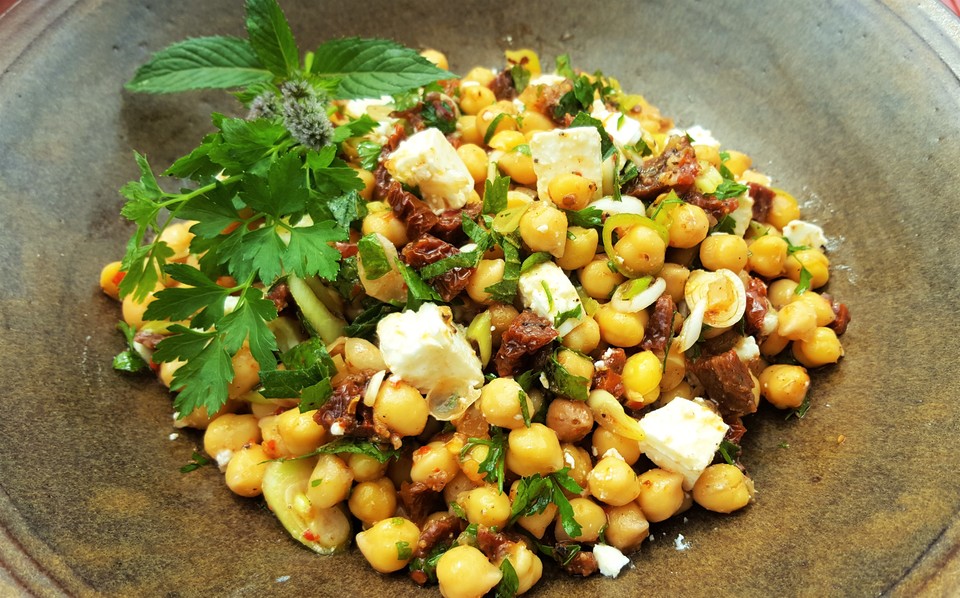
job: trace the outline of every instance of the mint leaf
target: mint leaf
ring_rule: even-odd
[[[520,274],[524,273],[536,266],[542,263],[552,260],[552,256],[546,252],[536,252],[527,257],[522,263],[520,269]]]
[[[236,37],[214,36],[188,39],[171,45],[153,55],[150,61],[140,67],[132,79],[124,86],[130,91],[148,93],[172,93],[192,90],[234,88],[272,80],[273,75],[263,67],[250,45],[247,41]]]
[[[299,66],[299,52],[288,23],[276,0],[246,0],[246,27],[251,45],[263,65],[277,77],[288,77],[296,72]]]
[[[361,238],[357,243],[358,253],[360,261],[364,269],[364,275],[367,280],[376,280],[389,273],[392,269],[390,262],[380,241],[376,234],[368,234]]]
[[[602,219],[603,213],[599,208],[589,206],[580,210],[563,210],[567,217],[569,226],[579,226],[585,228],[602,228],[603,224]]]
[[[321,77],[336,78],[339,82],[336,93],[337,97],[348,99],[375,97],[396,94],[440,80],[454,78],[453,74],[437,67],[414,51],[389,40],[375,39],[347,38],[325,42],[316,51],[310,72]]]
[[[588,400],[590,381],[585,378],[572,374],[558,361],[556,352],[550,358],[549,364],[546,373],[550,383],[550,390],[561,396],[575,400],[585,401]]]
[[[496,175],[493,179],[487,180],[484,187],[483,205],[482,210],[484,214],[495,214],[503,210],[507,207],[507,198],[510,182],[510,177]]]

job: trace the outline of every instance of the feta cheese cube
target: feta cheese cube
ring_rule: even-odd
[[[689,135],[693,140],[693,145],[707,145],[717,147],[721,145],[719,141],[713,137],[711,131],[698,125],[694,125],[686,129],[675,128],[668,131],[668,135],[673,136],[678,136]]]
[[[748,191],[739,197],[737,209],[731,212],[730,216],[733,220],[735,224],[733,234],[737,236],[743,237],[748,228],[753,216],[753,209],[754,201],[750,196]]]
[[[746,336],[740,338],[733,348],[740,360],[747,363],[760,358],[760,351],[755,339],[751,336]]]
[[[617,148],[622,150],[624,147],[637,145],[642,136],[642,127],[638,121],[618,111],[609,111],[601,100],[595,100],[591,112],[591,116],[601,121],[605,130]]]
[[[684,476],[683,487],[687,491],[691,490],[704,469],[711,463],[718,448],[728,429],[721,417],[705,406],[701,400],[695,401],[677,397],[666,405],[647,414],[638,422],[646,437],[639,442],[642,452],[658,466],[669,471],[680,473]]]
[[[568,334],[585,318],[586,314],[575,287],[561,268],[551,260],[537,265],[520,275],[518,283],[518,291],[524,306],[550,321],[561,336]],[[561,314],[567,314],[561,323],[556,321]]]
[[[593,549],[593,554],[596,559],[599,570],[602,575],[609,577],[617,577],[622,569],[624,567],[630,563],[629,558],[624,555],[620,550],[615,547],[604,544],[596,544]]]
[[[410,186],[418,186],[423,199],[436,214],[448,209],[464,207],[473,190],[474,181],[468,169],[446,137],[437,129],[429,128],[415,134],[401,142],[397,148],[385,161],[386,168],[395,179]]]
[[[548,191],[549,183],[557,176],[567,173],[578,174],[596,184],[596,190],[592,199],[600,199],[603,183],[600,134],[594,127],[577,127],[568,129],[558,129],[537,132],[532,137],[529,144],[534,164],[534,170],[537,176],[537,191],[539,198],[545,201],[551,201]]]
[[[482,365],[480,360],[461,329],[454,324],[450,308],[425,302],[417,312],[405,311],[388,315],[378,323],[377,330],[379,345],[384,361],[393,375],[414,386],[423,393],[428,393],[442,383],[447,384],[451,379],[459,382],[469,399],[475,400],[479,395],[479,388],[483,383]]]
[[[801,220],[793,220],[785,225],[782,232],[792,245],[799,246],[806,246],[812,249],[822,249],[826,244],[827,240],[822,228],[812,223]]]

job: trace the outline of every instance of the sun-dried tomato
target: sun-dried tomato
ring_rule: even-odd
[[[637,176],[624,187],[623,192],[641,199],[651,199],[672,189],[681,195],[691,188],[700,170],[695,151],[685,136],[675,136],[668,139],[664,152],[659,156],[646,159]]]
[[[429,234],[425,234],[415,240],[405,245],[401,253],[403,260],[407,265],[419,269],[443,259],[460,253],[458,248]],[[466,286],[476,268],[458,268],[453,268],[430,280],[444,301],[449,302],[461,292]]]
[[[665,352],[668,342],[673,330],[674,313],[676,309],[672,297],[665,293],[657,299],[644,331],[642,349],[661,354]]]
[[[624,393],[622,374],[626,359],[626,355],[623,349],[615,347],[610,347],[603,352],[598,361],[592,382],[592,388],[605,390],[618,399],[622,397]]]
[[[550,321],[529,310],[523,310],[502,335],[501,345],[495,357],[495,363],[498,375],[502,377],[512,375],[522,370],[522,366],[527,359],[555,339],[558,335],[557,331],[551,325]]]

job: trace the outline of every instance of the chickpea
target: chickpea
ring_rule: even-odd
[[[425,399],[416,388],[400,380],[388,378],[381,385],[373,408],[374,418],[392,431],[403,436],[414,436],[422,433],[426,425],[429,414],[429,409]]]
[[[357,534],[356,538],[357,546],[370,565],[380,573],[388,573],[400,570],[406,566],[411,559],[419,541],[420,531],[414,523],[404,518],[397,517],[379,521],[370,528]]]
[[[511,378],[495,378],[482,387],[479,401],[481,412],[486,420],[492,425],[510,429],[517,429],[525,426],[520,400],[526,401],[526,412],[529,417],[535,414],[533,403],[515,380]]]
[[[631,502],[624,505],[607,508],[607,527],[605,531],[605,537],[608,543],[625,553],[636,551],[649,534],[649,524],[637,502]]]
[[[500,105],[495,104],[483,108],[476,114],[476,123],[477,129],[483,139],[488,137],[488,128],[498,119],[494,134],[499,132],[518,129],[516,120],[511,113],[505,111]],[[499,117],[501,113],[504,117]]]
[[[768,299],[773,307],[779,310],[784,306],[792,302],[796,296],[795,291],[798,285],[796,281],[786,278],[782,278],[774,281],[768,285]]]
[[[259,444],[254,443],[243,447],[235,453],[226,467],[225,476],[225,482],[232,492],[241,496],[250,497],[259,496],[262,492],[262,484],[267,462],[270,458]]]
[[[460,468],[457,457],[448,450],[443,442],[433,441],[413,452],[413,462],[410,473],[412,482],[420,482],[437,491],[441,489],[460,472]]]
[[[375,179],[373,173],[357,166],[351,166],[359,179],[361,180],[364,186],[362,190],[358,191],[361,198],[368,202],[373,199],[373,193],[375,185]]]
[[[706,162],[715,167],[715,168],[719,168],[721,164],[720,152],[718,147],[710,145],[694,144],[692,146],[695,152],[697,160],[700,162]]]
[[[542,424],[534,423],[529,427],[523,427],[510,431],[508,438],[508,448],[506,456],[506,467],[511,471],[523,477],[539,474],[544,475],[557,471],[564,466],[563,453],[557,436],[555,432]]]
[[[520,130],[528,139],[534,133],[541,131],[550,130],[556,127],[550,118],[538,112],[528,108],[523,114],[522,122],[520,124]]]
[[[792,365],[778,364],[766,367],[759,376],[762,394],[765,399],[776,407],[782,409],[794,409],[801,406],[805,398],[810,385],[810,377],[804,367]]]
[[[546,425],[555,431],[560,442],[576,442],[584,438],[593,428],[594,420],[591,409],[582,401],[555,398],[549,405],[546,416]]]
[[[518,586],[516,595],[524,594],[532,588],[542,577],[543,567],[540,558],[522,542],[511,543],[499,562],[501,566],[504,559],[509,560],[518,578]]]
[[[478,598],[484,595],[497,585],[502,577],[502,573],[498,567],[489,562],[486,556],[478,549],[468,545],[460,545],[452,548],[443,554],[438,561],[436,571],[441,595],[445,598]]]
[[[565,247],[567,226],[567,218],[564,213],[549,203],[541,201],[534,201],[521,217],[519,227],[520,237],[531,251],[544,251],[556,256],[561,256]]]
[[[376,459],[368,455],[360,453],[346,454],[346,463],[353,477],[356,482],[365,482],[377,480],[385,475],[387,468],[387,463],[381,463]]]
[[[752,165],[752,159],[747,155],[741,152],[734,150],[727,150],[728,157],[724,164],[736,178],[740,178]]]
[[[485,485],[473,489],[460,496],[460,503],[463,508],[469,522],[487,526],[494,526],[503,529],[509,520],[511,512],[511,504],[508,495],[500,493],[496,487]]]
[[[666,244],[657,232],[647,226],[637,225],[629,228],[624,235],[615,244],[615,251],[623,266],[639,275],[653,275],[658,273],[663,266],[665,261]]]
[[[478,66],[471,69],[462,79],[463,82],[475,82],[482,86],[489,86],[495,78],[495,74],[490,69]]]
[[[228,387],[228,397],[231,399],[236,399],[247,393],[260,384],[259,373],[260,369],[259,364],[252,355],[248,345],[244,344],[231,359],[232,365],[234,372],[234,377]]]
[[[730,513],[747,505],[753,497],[754,491],[754,485],[752,480],[744,475],[742,471],[735,466],[723,463],[711,465],[705,469],[695,484],[693,490],[693,498],[695,502],[708,510],[723,513]]]
[[[361,228],[363,234],[378,233],[384,236],[397,247],[401,247],[409,241],[404,223],[396,216],[392,210],[382,209],[381,210],[371,211],[364,217]]]
[[[381,478],[377,480],[362,482],[355,485],[349,496],[348,505],[351,513],[366,525],[372,525],[382,520],[392,517],[396,511],[397,503],[397,494],[395,488],[389,478]]]
[[[734,272],[740,272],[748,263],[748,247],[743,238],[735,235],[724,233],[714,233],[703,240],[700,246],[700,257],[702,265],[705,269],[714,271],[722,269],[728,269]]]
[[[633,347],[639,345],[643,339],[644,330],[649,316],[645,311],[626,313],[616,311],[609,303],[601,306],[594,315],[594,319],[598,322],[601,339],[613,346],[622,347]]]
[[[782,337],[775,331],[760,343],[759,348],[762,356],[769,358],[777,355],[785,349],[790,343],[789,339]]]
[[[481,85],[462,85],[460,89],[460,108],[463,113],[469,115],[476,115],[483,109],[496,103],[494,92],[488,88]]]
[[[612,506],[622,506],[635,500],[640,492],[640,482],[633,470],[623,459],[611,454],[600,459],[588,476],[588,487],[591,495],[600,501]]]
[[[121,270],[122,265],[120,261],[116,261],[107,264],[101,271],[100,278],[100,285],[103,292],[115,300],[119,300],[119,291],[118,286],[123,277]]]
[[[777,191],[772,201],[767,214],[766,222],[781,230],[791,221],[800,218],[800,211],[797,202],[791,195],[781,191]]]
[[[447,57],[441,52],[432,48],[428,48],[421,51],[420,55],[441,69],[445,70],[449,69]]]
[[[589,473],[592,469],[593,463],[588,451],[571,443],[565,443],[562,445],[563,455],[563,461],[565,466],[569,467],[568,475],[572,479],[583,489],[582,495],[587,495],[588,477]],[[573,495],[564,490],[564,494]]]
[[[580,210],[586,207],[597,194],[597,184],[581,175],[573,173],[562,173],[551,180],[548,185],[548,193],[551,200],[559,207],[569,210]]]
[[[371,342],[364,339],[351,337],[346,339],[344,346],[344,360],[349,369],[356,372],[364,370],[386,370],[387,368],[379,348]]]
[[[587,295],[595,299],[608,300],[612,295],[616,287],[626,280],[624,276],[609,267],[606,256],[601,256],[589,263],[580,270],[579,278],[582,286]]]
[[[218,455],[224,451],[234,453],[240,450],[244,445],[260,443],[261,438],[260,429],[254,416],[248,414],[240,415],[227,413],[212,420],[205,431],[203,439],[205,452],[216,459]]]
[[[657,522],[664,521],[678,512],[684,502],[684,493],[682,485],[684,479],[682,474],[655,468],[643,473],[639,477],[641,488],[637,501],[647,520],[651,522]]]
[[[499,282],[503,279],[505,268],[505,261],[502,259],[482,259],[477,265],[467,284],[466,289],[468,295],[475,301],[479,303],[488,304],[493,303],[490,294],[485,290],[489,287]]]
[[[558,541],[595,542],[599,537],[599,533],[607,521],[605,512],[597,503],[590,499],[577,497],[570,500],[575,520],[581,527],[581,533],[577,536],[570,536],[563,528],[562,521],[558,519],[555,526],[555,536]]]
[[[594,366],[593,361],[586,356],[569,349],[561,349],[557,356],[558,363],[566,369],[570,374],[584,378],[588,380],[592,380],[594,373]]]
[[[775,235],[764,235],[753,241],[749,246],[750,254],[748,260],[749,267],[755,273],[766,278],[774,278],[782,274],[787,256],[788,243],[782,238]]]
[[[569,348],[585,353],[589,353],[596,349],[600,341],[600,331],[599,324],[591,317],[586,317],[570,332],[562,338],[562,345]]]
[[[509,151],[520,145],[524,144],[526,140],[522,132],[510,130],[512,131],[502,131],[492,136],[488,144],[491,149],[498,150],[505,152]]]
[[[167,362],[162,362],[159,367],[158,376],[162,384],[170,389],[175,373],[187,362],[178,360]]]
[[[685,354],[681,351],[679,343],[672,343],[664,362],[664,367],[659,387],[661,392],[671,390],[683,381],[686,373],[686,361]]]
[[[149,293],[141,302],[134,299],[133,294],[130,294],[122,298],[122,316],[124,321],[130,326],[139,329],[143,326],[144,321],[143,316],[148,307],[156,298],[153,293]]]
[[[803,340],[795,341],[792,346],[793,356],[803,365],[809,368],[818,367],[837,362],[844,353],[842,346],[833,329],[825,327],[817,327],[809,337]]]
[[[278,414],[276,422],[278,435],[282,438],[284,445],[291,456],[300,456],[314,451],[328,439],[328,432],[323,426],[315,421],[314,417],[316,410],[301,413],[298,406]]]
[[[679,248],[693,248],[705,239],[709,231],[709,220],[704,210],[692,204],[684,203],[675,207],[669,214],[669,246]]]
[[[456,149],[458,155],[464,163],[471,175],[475,183],[481,183],[486,180],[488,172],[488,157],[486,152],[478,145],[471,143],[465,143]]]
[[[627,399],[638,408],[646,405],[644,396],[650,394],[653,390],[658,389],[662,378],[662,364],[659,358],[650,350],[645,350],[634,354],[627,358],[623,370],[623,382]]]
[[[593,261],[599,242],[599,235],[596,229],[590,229],[576,226],[568,227],[563,254],[555,261],[563,270],[575,270],[584,267]]]
[[[810,289],[816,289],[822,287],[829,281],[829,259],[819,250],[811,249],[809,250],[801,250],[788,257],[785,263],[784,270],[786,276],[792,280],[799,282],[802,269],[805,268],[810,274]]]
[[[502,335],[519,314],[518,310],[511,305],[499,303],[493,303],[488,310],[491,315],[491,324],[493,340],[493,344],[497,346],[501,344]]]
[[[536,185],[537,177],[534,167],[533,158],[525,153],[518,151],[511,150],[503,154],[497,161],[498,167],[515,182],[522,185]]]
[[[816,315],[816,326],[827,326],[833,322],[836,318],[836,314],[833,310],[831,302],[820,294],[812,291],[807,291],[798,296],[794,296],[793,303],[804,303],[809,305],[814,311]]]
[[[683,266],[673,263],[665,263],[658,276],[663,278],[666,283],[666,293],[670,295],[674,302],[678,303],[684,299],[684,289],[688,278],[690,274],[690,270]]]
[[[778,311],[778,326],[777,333],[782,337],[789,340],[800,340],[809,337],[817,326],[815,308],[808,303],[795,301],[784,306]]]
[[[459,503],[461,496],[479,486],[483,482],[476,482],[461,472],[444,486],[443,491],[444,502],[448,504],[453,503]]]
[[[611,450],[615,450],[627,464],[632,465],[638,461],[641,454],[639,443],[635,440],[627,438],[602,427],[598,427],[594,432],[591,440],[593,452],[596,456],[601,457]]]
[[[330,508],[345,500],[350,492],[353,479],[351,471],[340,457],[330,454],[321,454],[312,472],[306,494],[312,505],[317,508]]]
[[[194,223],[181,222],[167,226],[161,233],[158,240],[164,242],[173,251],[173,255],[166,259],[173,261],[184,259],[189,255],[189,246],[194,236],[189,229]]]
[[[483,142],[483,135],[477,127],[476,116],[468,115],[462,115],[457,122],[457,129],[460,133],[462,142],[466,143],[478,145]]]

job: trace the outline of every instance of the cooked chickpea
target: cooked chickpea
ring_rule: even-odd
[[[429,61],[439,68],[446,70],[449,68],[447,58],[445,54],[437,50],[430,48],[420,51],[420,56],[421,56]]]
[[[598,427],[593,433],[591,441],[593,452],[597,457],[601,457],[610,450],[615,450],[627,464],[632,465],[638,461],[641,454],[639,443],[635,440],[627,438],[602,427]]]
[[[810,273],[810,289],[816,289],[822,287],[829,281],[829,259],[819,250],[811,249],[798,251],[787,258],[784,268],[785,275],[792,280],[799,282],[803,267]]]
[[[404,518],[398,517],[384,519],[378,522],[370,528],[357,534],[356,538],[357,546],[372,568],[381,573],[388,573],[400,570],[406,566],[411,559],[419,541],[420,531],[414,523]]]
[[[549,203],[541,201],[536,201],[531,203],[520,219],[519,229],[520,235],[523,241],[531,251],[543,251],[555,256],[561,256],[566,243],[567,218],[564,213]]]
[[[665,263],[658,276],[664,279],[666,283],[666,293],[669,294],[675,303],[679,303],[684,297],[684,289],[691,270],[677,263]]]
[[[312,472],[306,493],[312,505],[317,508],[327,508],[332,507],[345,500],[350,492],[353,479],[352,473],[346,464],[340,457],[330,454],[321,454]]]
[[[598,322],[601,339],[613,346],[622,347],[633,347],[639,345],[643,338],[644,331],[649,315],[644,311],[629,313],[619,312],[608,303],[600,307],[594,315],[594,319]]]
[[[809,337],[817,326],[817,316],[815,308],[810,303],[794,301],[782,307],[778,313],[778,324],[777,333],[782,337],[791,340],[800,340]]]
[[[649,524],[637,502],[631,502],[624,505],[607,508],[607,527],[604,534],[607,542],[625,553],[629,553],[637,550],[649,534]]]
[[[156,298],[153,293],[149,293],[142,301],[135,300],[132,293],[126,296],[122,299],[122,316],[125,323],[132,327],[139,329],[143,326],[144,320],[143,316],[148,307]]]
[[[454,546],[442,555],[438,561],[436,571],[440,592],[444,598],[479,598],[484,595],[497,585],[502,577],[502,573],[498,567],[492,564],[480,550],[468,545]]]
[[[682,474],[655,468],[643,473],[639,477],[641,488],[637,501],[647,520],[651,522],[657,522],[664,521],[678,512],[684,501],[684,493],[682,485],[684,479]]]
[[[556,263],[564,270],[575,270],[584,267],[594,260],[599,241],[599,235],[596,229],[590,229],[576,226],[572,226],[567,229],[565,244],[562,256],[556,259]]]
[[[594,419],[591,410],[584,401],[570,400],[558,397],[551,402],[547,410],[546,419],[547,426],[554,430],[561,442],[575,442],[584,438],[593,429]]]
[[[478,145],[471,143],[464,143],[456,149],[457,153],[470,173],[475,183],[480,183],[486,180],[488,172],[488,158],[486,152]]]
[[[476,116],[470,115],[462,115],[457,122],[457,129],[460,133],[462,142],[478,145],[483,143],[483,135],[477,127]]]
[[[623,383],[627,399],[638,408],[646,405],[645,396],[650,395],[653,391],[658,389],[662,378],[662,364],[659,358],[650,350],[645,350],[634,354],[627,358],[623,370]]]
[[[748,260],[750,270],[766,278],[774,278],[782,274],[787,256],[788,243],[781,237],[767,234],[758,238],[749,245],[750,254]]]
[[[569,348],[585,353],[589,353],[596,349],[600,341],[600,331],[599,324],[591,317],[586,317],[570,332],[562,338],[562,345]]]
[[[346,455],[346,462],[356,483],[376,480],[384,476],[387,469],[387,465],[368,455],[360,453],[354,453]]]
[[[348,502],[349,510],[354,516],[365,524],[370,525],[393,516],[397,506],[397,494],[394,486],[389,478],[381,478],[374,481],[367,481],[356,484],[351,491]]]
[[[773,307],[779,310],[784,306],[792,302],[796,296],[795,291],[798,285],[796,281],[786,278],[782,278],[774,281],[768,285],[768,290],[767,297]]]
[[[471,69],[462,79],[463,82],[475,82],[482,86],[488,86],[495,79],[495,75],[489,68],[478,66]]]
[[[833,322],[836,318],[836,314],[833,310],[831,302],[820,294],[812,291],[807,291],[798,296],[794,296],[793,303],[805,303],[812,307],[816,315],[816,326],[827,326]]]
[[[189,247],[194,235],[189,229],[194,223],[181,222],[167,226],[161,233],[158,240],[164,242],[173,251],[173,255],[166,258],[169,260],[180,260],[187,257],[189,253]]]
[[[551,200],[559,207],[569,210],[580,210],[586,207],[598,192],[596,183],[578,174],[572,173],[562,173],[551,180],[548,185],[548,193]]]
[[[501,529],[505,527],[510,517],[511,511],[511,504],[507,494],[500,493],[496,487],[485,485],[473,489],[460,496],[460,502],[469,522],[487,526],[495,526]]]
[[[499,282],[503,279],[505,268],[505,261],[502,259],[481,259],[477,265],[467,284],[466,289],[468,295],[476,302],[488,304],[493,302],[490,295],[485,289]]]
[[[236,399],[247,393],[260,384],[259,374],[260,368],[259,364],[252,355],[248,345],[244,344],[231,359],[232,366],[234,371],[234,377],[228,386],[228,397],[231,399]]]
[[[588,380],[592,380],[594,373],[594,365],[592,360],[584,355],[569,349],[561,349],[557,355],[557,362],[566,369],[570,374],[584,378]]]
[[[387,368],[379,348],[371,342],[364,339],[351,337],[346,339],[344,346],[344,360],[349,369],[353,371],[372,370],[386,370]]]
[[[740,272],[748,263],[748,247],[743,238],[735,235],[724,233],[715,233],[705,238],[701,244],[699,253],[702,265],[705,269],[713,271],[724,269],[728,269],[734,272]]]
[[[581,527],[581,533],[576,536],[571,536],[565,531],[559,517],[555,525],[555,536],[558,541],[595,542],[599,537],[599,533],[606,523],[606,515],[603,509],[591,499],[578,497],[570,500],[575,520]]]
[[[392,210],[386,209],[379,209],[370,212],[364,217],[361,229],[363,234],[378,233],[385,237],[397,247],[401,247],[409,241],[404,223],[396,216]]]
[[[491,149],[506,152],[511,150],[518,146],[527,143],[524,135],[518,131],[502,131],[492,136],[488,144]]]
[[[679,248],[693,248],[705,239],[709,231],[709,220],[704,210],[692,204],[684,203],[675,207],[669,214],[669,246]]]
[[[491,315],[491,326],[494,346],[498,346],[501,342],[503,332],[509,327],[519,314],[518,310],[511,305],[499,303],[493,303],[488,310]]]
[[[792,346],[793,356],[803,365],[809,368],[818,367],[837,362],[844,353],[842,346],[833,329],[825,327],[817,327],[807,339],[795,341]]]
[[[510,429],[517,429],[525,426],[522,407],[520,403],[521,399],[526,402],[526,412],[530,418],[535,412],[533,404],[520,385],[513,378],[495,378],[482,387],[479,401],[481,411],[485,419],[492,425]]]
[[[297,406],[278,415],[276,420],[277,430],[290,455],[299,456],[315,451],[320,445],[327,441],[328,435],[327,430],[314,420],[316,409],[302,413]]]
[[[520,126],[520,130],[528,139],[534,133],[541,131],[550,130],[556,127],[551,119],[540,113],[529,109],[523,112],[523,117]]]
[[[225,482],[232,492],[241,496],[250,497],[257,496],[262,493],[262,484],[267,462],[270,458],[259,444],[250,444],[235,452],[225,470]]]
[[[279,434],[276,415],[261,418],[258,422],[261,432],[262,441],[261,444],[267,455],[272,459],[292,456],[286,448],[282,438]]]
[[[546,475],[559,470],[564,466],[563,454],[556,432],[540,423],[534,423],[529,427],[523,427],[510,431],[508,438],[508,448],[506,456],[506,466],[510,471],[524,477],[536,474]]]
[[[513,130],[517,130],[517,123],[514,117],[509,113],[504,111],[503,107],[495,104],[483,108],[476,114],[476,127],[482,138],[488,138],[488,129],[496,120],[497,122],[494,134],[504,131]],[[500,117],[501,113],[504,116]]]
[[[580,270],[579,278],[582,286],[587,295],[595,299],[606,300],[611,297],[616,287],[626,280],[624,276],[610,267],[606,256],[602,256],[598,259],[594,259]]]
[[[260,429],[254,416],[249,414],[240,415],[227,413],[212,420],[205,431],[203,439],[205,452],[212,457],[216,458],[222,451],[238,452],[244,445],[260,443],[261,438]]]
[[[590,494],[600,501],[609,505],[621,506],[631,502],[636,499],[640,492],[640,482],[633,470],[623,459],[615,455],[610,455],[600,459],[588,475],[588,487]]]
[[[541,578],[543,570],[542,563],[538,556],[532,551],[522,542],[517,542],[510,545],[503,558],[509,560],[517,576],[518,582],[517,595],[523,594],[530,590]]]
[[[587,450],[571,443],[564,443],[562,446],[564,466],[569,467],[568,475],[584,490],[582,494],[586,496],[586,489],[588,485],[588,476],[593,466],[593,462]],[[564,493],[573,496],[565,490]]]
[[[483,109],[494,104],[496,100],[495,96],[492,90],[482,85],[462,85],[460,89],[460,108],[463,113],[469,115],[476,115]]]
[[[375,185],[375,179],[373,173],[360,167],[352,166],[353,170],[364,186],[359,192],[359,196],[366,201],[371,201],[373,197],[373,193]]]
[[[730,513],[747,505],[753,497],[754,491],[754,485],[752,480],[744,475],[740,469],[733,465],[723,463],[711,465],[705,469],[695,484],[693,490],[693,498],[695,502],[708,510],[723,513]]]
[[[438,441],[434,441],[414,451],[410,474],[412,482],[420,482],[435,490],[440,490],[460,472],[458,458],[446,448],[445,443]]]
[[[158,377],[162,384],[168,388],[169,388],[173,382],[173,378],[177,370],[178,370],[187,362],[178,360],[167,362],[162,362],[159,367]]]
[[[515,150],[511,150],[506,152],[498,159],[497,164],[501,171],[508,176],[516,183],[523,185],[536,185],[537,177],[534,167],[533,158],[525,153]]]
[[[414,436],[420,434],[425,428],[429,414],[429,409],[425,399],[416,388],[400,380],[388,378],[381,385],[373,408],[374,418],[392,431],[402,436]]]
[[[646,226],[637,225],[629,228],[626,232],[615,244],[615,251],[623,266],[638,275],[656,275],[664,265],[666,248],[666,244],[656,231]]]
[[[791,221],[800,218],[800,211],[796,200],[791,195],[781,191],[777,191],[772,201],[767,214],[766,222],[781,230]]]
[[[776,407],[782,409],[794,409],[801,406],[805,398],[810,385],[810,378],[805,368],[795,365],[777,364],[766,367],[761,373],[759,377],[762,395],[765,399]]]
[[[787,338],[781,337],[775,330],[765,339],[758,345],[762,356],[768,358],[776,356],[788,346],[790,342]]]
[[[461,496],[479,486],[482,482],[475,482],[461,472],[444,486],[443,491],[443,496],[444,502],[448,504],[456,502],[459,504],[459,500]]]
[[[752,166],[752,159],[747,155],[741,152],[734,150],[727,150],[728,158],[723,163],[731,172],[736,178],[740,178],[744,173],[748,169]]]

